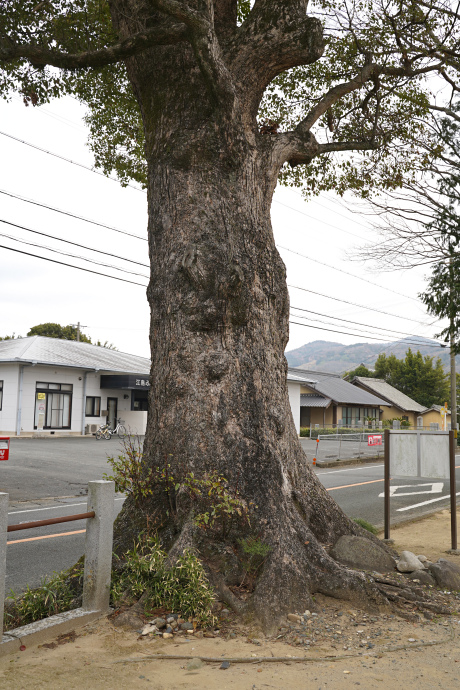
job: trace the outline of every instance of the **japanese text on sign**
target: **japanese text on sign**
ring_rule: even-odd
[[[382,445],[382,435],[369,435],[368,438],[368,446],[377,446]]]

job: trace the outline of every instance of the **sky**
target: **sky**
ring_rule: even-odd
[[[78,165],[93,167],[93,157],[86,145],[87,131],[83,121],[84,108],[69,96],[37,108],[26,107],[18,96],[9,103],[0,102],[0,275],[1,305],[0,336],[15,334],[25,336],[31,327],[41,323],[82,324],[82,331],[93,339],[113,343],[119,351],[149,357],[149,311],[145,293],[148,273],[146,194],[138,189],[122,188],[119,183]],[[277,186],[272,207],[272,220],[276,243],[286,265],[292,312],[288,351],[315,340],[326,340],[348,344],[363,342],[382,344],[406,334],[431,337],[440,330],[423,306],[416,295],[425,288],[424,268],[378,274],[371,265],[351,259],[356,248],[378,238],[369,218],[348,208],[353,205],[352,196],[344,202],[330,192],[306,203],[298,190]],[[7,195],[19,196],[106,225],[109,229],[58,213]],[[38,256],[64,262],[136,283],[123,282],[37,258]],[[111,254],[119,258],[99,254],[37,234],[41,232]],[[64,255],[23,243],[23,241],[60,250]],[[75,257],[91,258],[108,266],[92,264]],[[46,153],[18,141],[25,141],[50,153]],[[72,160],[72,164],[51,154]],[[123,267],[125,273],[109,266]]]

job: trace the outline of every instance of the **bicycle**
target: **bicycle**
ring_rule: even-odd
[[[113,435],[117,434],[119,438],[123,438],[127,435],[127,431],[120,417],[116,419],[117,424],[114,430],[111,429],[108,424],[101,425],[97,431],[95,435],[97,440],[103,439],[110,440]]]

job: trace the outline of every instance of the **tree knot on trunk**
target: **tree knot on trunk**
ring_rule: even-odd
[[[199,263],[200,255],[197,244],[189,244],[185,251],[185,252],[181,261],[181,267],[193,285],[198,288],[202,288],[205,286],[206,280],[205,272],[203,266]]]

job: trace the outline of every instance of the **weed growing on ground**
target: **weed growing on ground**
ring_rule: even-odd
[[[353,518],[353,521],[364,529],[370,532],[375,535],[379,534],[379,530],[373,525],[367,521],[361,518]]]
[[[4,629],[8,630],[34,622],[71,609],[73,601],[78,594],[78,586],[75,582],[81,583],[83,572],[83,564],[79,562],[71,569],[58,573],[54,573],[53,577],[43,579],[41,585],[33,590],[28,585],[25,592],[17,595],[12,589],[5,602]]]

